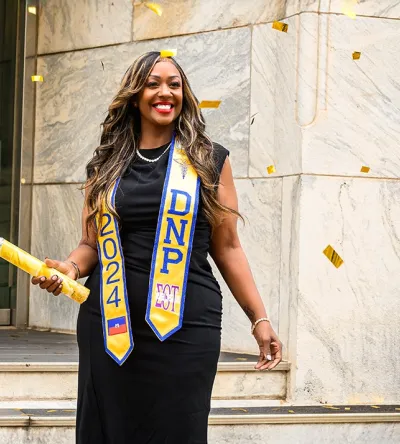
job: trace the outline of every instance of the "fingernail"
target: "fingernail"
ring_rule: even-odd
[[[52,278],[53,281],[57,280],[57,276],[55,274]]]
[[[41,277],[40,279],[43,283],[45,281],[45,277]]]
[[[267,355],[266,358],[268,360],[272,360],[272,359],[271,355]]]

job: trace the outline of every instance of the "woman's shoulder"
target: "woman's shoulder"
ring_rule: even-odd
[[[226,159],[229,155],[230,154],[229,150],[225,148],[225,147],[218,143],[213,141],[213,153],[218,173],[220,174],[222,170],[224,163]]]

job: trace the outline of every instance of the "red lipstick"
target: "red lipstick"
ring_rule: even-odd
[[[160,113],[167,114],[172,112],[174,106],[173,105],[171,102],[157,102],[152,105],[155,110]]]

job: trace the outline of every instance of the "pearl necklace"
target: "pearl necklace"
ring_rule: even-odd
[[[161,155],[154,159],[150,159],[145,157],[137,150],[137,154],[139,158],[143,160],[148,162],[153,163],[159,160],[167,151],[170,148],[171,144],[170,142],[169,144],[166,149],[165,149]]]

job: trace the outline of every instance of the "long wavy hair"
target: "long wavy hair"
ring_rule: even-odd
[[[103,201],[108,211],[120,221],[119,217],[109,199],[109,192],[114,183],[127,169],[136,156],[140,141],[141,119],[139,109],[133,106],[140,92],[145,86],[147,79],[156,63],[165,60],[160,57],[160,52],[148,52],[137,58],[125,73],[117,93],[109,106],[107,116],[102,124],[102,132],[99,146],[95,150],[93,156],[86,166],[87,180],[81,189],[89,188],[85,200],[88,213],[86,224],[86,235],[91,224],[96,229],[100,229],[103,218]],[[182,79],[183,97],[182,110],[175,122],[175,134],[201,180],[201,197],[205,215],[210,224],[212,231],[221,222],[224,214],[230,213],[241,217],[239,213],[220,204],[217,198],[218,182],[212,143],[205,131],[205,121],[199,107],[199,103],[190,86],[187,77],[178,63],[172,57],[167,60],[172,62],[178,70]],[[99,215],[100,226],[96,228],[95,220]]]

